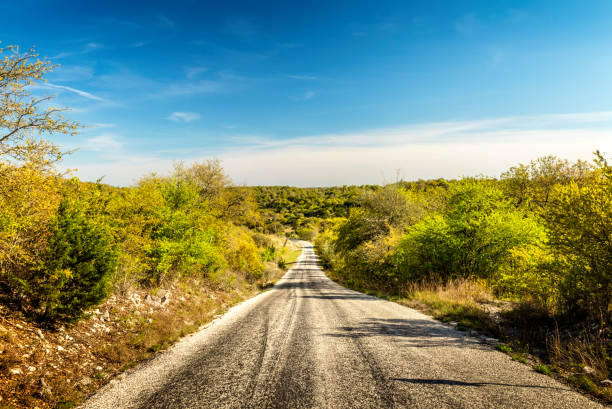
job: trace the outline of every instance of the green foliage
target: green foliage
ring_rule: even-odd
[[[573,181],[565,185],[556,186],[552,193],[553,199],[544,217],[549,230],[551,247],[555,255],[554,267],[558,270],[561,276],[561,291],[565,301],[565,308],[569,310],[580,310],[592,316],[607,316],[612,319],[612,168],[598,151],[597,153],[597,169],[588,183],[581,185]]]
[[[507,354],[509,354],[513,352],[512,348],[508,345],[504,344],[498,344],[494,347],[498,350]]]
[[[82,203],[64,199],[50,225],[51,236],[46,250],[42,255],[40,265],[30,281],[22,284],[33,305],[37,308],[37,315],[46,320],[70,320],[79,317],[85,309],[100,302],[107,295],[108,281],[116,267],[117,261],[116,253],[108,227],[94,219],[87,217],[83,209]]]
[[[285,186],[258,186],[253,188],[263,221],[263,230],[268,233],[278,234],[286,231],[290,234],[297,234],[297,230],[304,225],[314,226],[321,221],[330,218],[348,216],[349,210],[357,205],[357,198],[364,192],[368,190],[377,190],[379,186],[351,186],[320,188],[300,188]]]
[[[411,228],[398,247],[395,255],[398,269],[407,279],[421,279],[425,278],[448,279],[461,277],[483,278],[490,279],[511,260],[511,250],[537,244],[544,239],[544,232],[537,222],[514,208],[504,199],[501,191],[485,181],[466,179],[453,187],[446,210],[444,214],[430,216]]]
[[[553,374],[553,372],[547,365],[541,364],[535,364],[533,368],[535,371],[549,376]]]

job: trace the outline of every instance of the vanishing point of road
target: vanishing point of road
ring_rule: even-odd
[[[293,268],[270,290],[233,308],[226,314],[195,334],[185,338],[171,349],[110,383],[85,403],[84,408],[335,408],[542,408],[599,408],[603,407],[547,376],[537,373],[478,339],[432,319],[412,309],[343,288],[327,278],[317,265],[317,258],[311,246],[305,242],[302,254]]]

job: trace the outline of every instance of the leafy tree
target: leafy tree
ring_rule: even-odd
[[[592,317],[612,315],[612,167],[600,152],[596,152],[596,170],[589,182],[581,186],[574,181],[566,185],[557,185],[553,191],[551,204],[545,215],[550,236],[550,244],[556,255],[557,260],[556,267],[562,273],[561,289],[568,310],[582,310]]]
[[[490,278],[508,261],[512,249],[537,243],[545,238],[543,231],[537,222],[511,206],[508,200],[504,199],[501,191],[485,181],[467,179],[453,187],[446,211],[441,215],[434,215],[425,219],[411,228],[399,246],[396,254],[399,273],[413,278],[434,277],[445,279],[457,277]]]
[[[39,60],[33,49],[21,54],[16,46],[0,47],[0,54],[6,54],[0,61],[0,159],[7,160],[14,160],[27,163],[41,169],[48,168],[55,162],[61,158],[62,154],[58,147],[46,140],[35,137],[41,134],[75,134],[78,127],[77,123],[65,119],[61,114],[65,109],[49,106],[50,96],[39,98],[33,97],[29,89],[33,86],[45,81],[43,77],[55,67],[47,59]]]
[[[116,252],[108,227],[86,216],[80,204],[64,199],[61,203],[50,227],[51,236],[46,249],[42,255],[39,267],[28,282],[22,281],[21,283],[40,317],[45,320],[71,320],[79,317],[85,309],[100,302],[107,295],[108,281],[116,267],[117,261]]]
[[[508,170],[501,175],[502,184],[507,194],[517,206],[525,206],[531,209],[541,209],[549,204],[552,192],[557,184],[568,184],[572,180],[579,184],[589,176],[591,166],[586,162],[580,160],[574,163],[552,156],[545,156],[532,161],[527,165],[521,164]]]

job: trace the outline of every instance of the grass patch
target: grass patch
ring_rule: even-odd
[[[292,264],[296,262],[302,251],[301,249],[296,249],[294,250],[288,250],[286,254],[284,257],[286,264]]]
[[[582,389],[586,391],[591,393],[595,393],[599,391],[598,387],[591,379],[584,375],[575,375],[570,378],[571,381]]]
[[[415,308],[443,322],[454,322],[458,330],[474,329],[481,333],[492,335],[498,338],[508,339],[506,335],[510,332],[515,335],[508,341],[513,345],[501,344],[495,345],[496,349],[509,355],[515,361],[528,365],[527,355],[532,354],[551,365],[538,364],[533,367],[535,371],[548,375],[553,374],[565,379],[582,390],[608,403],[612,403],[612,388],[600,387],[597,382],[602,379],[610,378],[611,374],[608,368],[612,362],[610,344],[610,329],[597,327],[581,332],[566,330],[563,334],[555,327],[556,322],[542,306],[528,302],[517,304],[504,309],[498,307],[509,304],[495,298],[484,284],[467,280],[456,280],[445,284],[423,283],[410,283],[400,290],[397,286],[391,287],[378,283],[364,283],[354,278],[345,278],[340,272],[326,271],[327,275],[333,280],[346,287]],[[486,307],[497,308],[502,319],[500,326],[495,322],[490,311]],[[595,370],[591,376],[575,375],[586,366]]]
[[[495,336],[499,335],[499,329],[496,323],[491,319],[490,315],[479,306],[479,302],[489,302],[493,300],[492,296],[488,293],[485,287],[472,281],[463,280],[450,282],[446,284],[432,284],[424,283],[411,285],[407,291],[407,297],[411,304],[424,310],[435,318],[444,322],[457,321],[457,329],[463,330],[472,329],[482,333]]]
[[[504,352],[504,353],[509,354],[513,352],[512,347],[508,346],[510,345],[503,344],[499,344],[494,347],[499,351]]]
[[[543,364],[537,364],[533,366],[533,369],[537,372],[549,376],[553,374],[553,370],[548,366]]]

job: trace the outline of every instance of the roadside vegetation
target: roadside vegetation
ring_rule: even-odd
[[[0,317],[0,407],[69,407],[117,374],[196,329],[233,304],[271,286],[301,253],[291,238],[314,241],[321,260],[331,276],[346,286],[386,297],[422,309],[441,320],[501,337],[507,343],[502,347],[515,361],[532,363],[538,372],[560,375],[598,397],[612,401],[612,388],[600,382],[610,377],[612,300],[612,167],[598,151],[592,162],[572,162],[549,156],[510,169],[498,179],[484,177],[395,183],[384,186],[350,186],[325,188],[251,187],[233,185],[217,160],[178,165],[167,175],[145,175],[130,188],[81,181],[57,170],[64,153],[52,141],[54,134],[77,134],[80,125],[62,116],[63,110],[51,106],[48,98],[37,98],[29,92],[54,66],[31,51],[20,53],[14,46],[0,49]]]
[[[317,250],[332,277],[350,287],[376,293],[424,310],[441,320],[501,337],[521,353],[531,353],[542,361],[535,369],[543,373],[557,373],[587,391],[610,401],[612,390],[605,381],[610,377],[612,349],[610,321],[612,317],[612,167],[601,153],[595,152],[593,162],[571,162],[550,156],[511,168],[498,179],[481,177],[458,180],[392,184],[376,191],[364,193],[347,217],[337,219],[315,239]]]
[[[54,66],[31,51],[21,53],[14,46],[0,49],[0,235],[0,407],[67,407],[118,372],[168,346],[182,335],[193,331],[229,306],[268,287],[282,275],[300,249],[289,240],[264,233],[253,189],[233,185],[218,162],[213,160],[187,165],[178,163],[169,175],[145,175],[134,185],[127,188],[84,182],[58,171],[57,164],[64,154],[52,141],[53,134],[77,134],[80,125],[62,116],[63,110],[50,106],[50,98],[33,95],[31,91]]]

